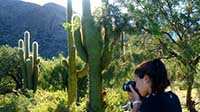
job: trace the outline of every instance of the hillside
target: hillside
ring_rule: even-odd
[[[55,56],[62,51],[65,55],[67,50],[66,47],[66,42],[67,44],[66,38],[67,34],[62,25],[65,21],[66,17],[66,12],[64,7],[58,5],[53,3],[49,3],[42,6],[35,4],[25,2],[18,0],[0,0],[0,45],[9,44],[7,45],[13,46],[11,47],[17,46],[17,42],[19,38],[23,38],[23,35],[24,31],[28,30],[31,34],[31,42],[35,41],[36,40],[39,44],[39,52],[41,56],[46,57],[50,57]]]

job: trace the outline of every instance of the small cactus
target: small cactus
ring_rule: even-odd
[[[18,42],[18,46],[21,65],[22,70],[22,74],[24,81],[24,89],[25,89],[33,90],[35,93],[37,86],[39,71],[39,61],[40,63],[38,56],[38,44],[37,42],[33,42],[32,47],[32,54],[30,51],[30,34],[27,30],[24,34],[24,40],[20,39]]]

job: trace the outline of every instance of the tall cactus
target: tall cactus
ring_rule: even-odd
[[[103,112],[104,110],[103,104],[102,83],[102,71],[107,67],[111,60],[113,44],[116,41],[112,41],[110,40],[114,38],[114,36],[119,35],[118,33],[114,32],[113,31],[111,26],[107,27],[109,28],[103,27],[105,28],[104,35],[95,25],[94,18],[91,14],[90,5],[90,0],[83,0],[82,5],[83,3],[83,13],[82,17],[78,19],[79,26],[78,28],[74,28],[75,25],[71,22],[71,18],[73,21],[72,13],[71,0],[68,0],[68,23],[70,23],[71,27],[71,32],[68,32],[68,43],[69,63],[72,63],[70,64],[65,64],[68,65],[70,69],[71,68],[75,65],[75,61],[74,63],[72,59],[75,59],[75,55],[71,55],[74,54],[77,50],[77,53],[86,64],[87,66],[88,64],[89,69],[85,69],[89,71],[89,107],[88,111],[91,112]],[[84,74],[81,72],[74,72],[74,69],[71,69],[71,71],[69,75],[69,76],[74,78],[69,78],[68,83],[70,84],[69,85],[74,83],[71,82],[76,81],[75,78]],[[68,98],[69,97],[71,98],[72,96],[70,92],[72,92],[71,88],[69,88],[68,92],[69,94]],[[70,57],[72,58],[71,60]]]
[[[101,64],[101,36],[100,32],[97,31],[97,29],[94,24],[94,20],[91,14],[90,5],[90,0],[83,0],[83,9],[82,24],[83,36],[86,44],[85,45],[88,55],[89,73],[89,107],[88,111],[91,112],[103,112],[103,104],[102,87],[102,83]]]
[[[67,10],[67,14],[68,14],[67,18],[67,22],[72,25],[70,26],[72,27],[68,28],[68,57],[67,59],[69,60],[63,60],[63,64],[69,69],[68,78],[68,105],[73,105],[71,104],[77,101],[77,92],[78,78],[80,78],[86,75],[87,73],[87,69],[88,67],[86,63],[85,65],[81,70],[77,70],[76,67],[77,62],[76,61],[76,48],[74,40],[75,39],[74,36],[74,27],[72,26],[73,22],[72,11],[72,4],[71,0],[68,0],[67,5],[68,5]]]
[[[33,42],[32,47],[32,52],[30,52],[30,34],[27,30],[24,34],[24,40],[20,39],[18,42],[18,46],[20,59],[22,71],[22,75],[24,80],[24,89],[25,89],[33,90],[35,93],[37,86],[39,71],[39,61],[40,61],[38,57],[38,44],[37,42]]]

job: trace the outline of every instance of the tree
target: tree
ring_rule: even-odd
[[[200,14],[200,1],[196,0],[139,0],[135,1],[133,0],[129,0],[121,1],[123,0],[118,0],[122,5],[123,7],[127,9],[128,14],[132,19],[133,33],[142,35],[147,38],[152,38],[156,39],[158,43],[156,52],[160,53],[160,58],[166,58],[164,59],[174,58],[180,63],[184,66],[185,74],[184,74],[187,87],[187,91],[186,102],[187,108],[192,112],[198,112],[195,108],[195,103],[191,97],[192,88],[194,83],[194,76],[197,72],[196,71],[197,65],[200,59]]]

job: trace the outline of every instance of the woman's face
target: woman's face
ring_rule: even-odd
[[[143,97],[148,95],[151,94],[151,81],[148,75],[146,75],[142,78],[140,78],[136,75],[135,74],[136,87],[138,90],[141,96],[143,96]]]

